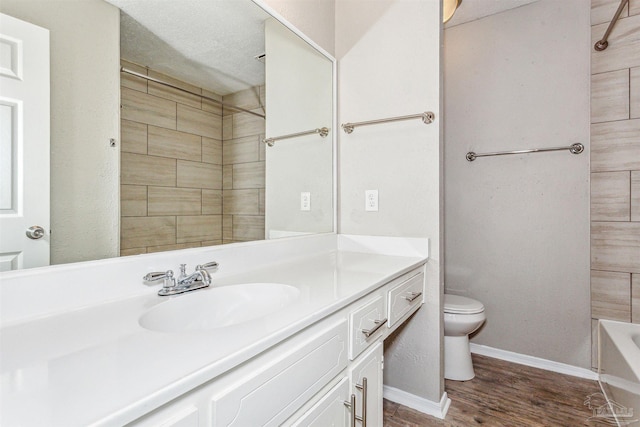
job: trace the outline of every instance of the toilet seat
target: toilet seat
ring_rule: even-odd
[[[476,300],[469,298],[456,295],[444,294],[444,312],[452,314],[475,314],[479,313],[484,312],[484,305],[480,302]]]

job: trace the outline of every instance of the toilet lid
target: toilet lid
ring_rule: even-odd
[[[484,307],[482,303],[476,300],[469,298],[455,295],[445,294],[444,297],[444,312],[454,314],[471,314],[480,313],[484,311]]]

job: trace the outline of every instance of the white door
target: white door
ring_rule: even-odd
[[[0,271],[4,271],[49,265],[50,223],[49,213],[50,189],[49,177],[50,101],[49,64],[49,31],[0,13]],[[41,227],[44,233],[32,228],[31,238],[26,235],[29,227]]]

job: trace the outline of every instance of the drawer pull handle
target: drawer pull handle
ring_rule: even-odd
[[[404,296],[403,298],[408,301],[411,302],[412,302],[422,295],[422,292],[409,292],[409,296]]]
[[[366,427],[367,417],[366,418],[367,406],[367,378],[363,376],[362,384],[355,384],[355,387],[362,392],[362,415],[360,416],[356,415],[356,398],[355,394],[351,394],[350,401],[343,401],[344,405],[351,409],[351,427],[356,427],[356,421],[360,421],[362,423],[362,427]]]
[[[373,334],[386,323],[388,319],[386,318],[385,318],[381,320],[374,320],[375,326],[371,329],[362,329],[361,331],[367,338],[371,336]]]
[[[360,421],[364,423],[362,417],[356,415],[356,398],[355,394],[351,394],[350,399],[350,401],[345,401],[343,402],[345,406],[350,408],[351,410],[351,414],[350,419],[351,417],[350,427],[356,427],[356,421]]]

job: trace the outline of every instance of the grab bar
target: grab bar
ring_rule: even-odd
[[[584,148],[583,144],[579,143],[575,143],[568,147],[557,147],[545,148],[533,149],[510,151],[497,152],[481,153],[469,152],[466,154],[466,158],[469,162],[474,161],[477,157],[494,156],[506,155],[515,154],[519,154],[532,153],[554,151],[569,150],[573,154],[579,154],[583,152]]]
[[[353,132],[355,127],[390,122],[406,120],[415,119],[422,119],[424,124],[429,124],[433,122],[435,118],[435,114],[432,112],[424,112],[424,113],[412,115],[402,116],[389,118],[353,123],[346,123],[341,125],[341,126],[345,133],[350,134]]]
[[[322,138],[326,137],[329,133],[329,128],[325,127],[317,128],[313,130],[305,131],[286,135],[275,137],[265,138],[261,141],[271,147],[274,145],[277,140],[287,139],[302,136],[313,134],[319,134]]]
[[[629,0],[621,0],[620,4],[613,18],[603,36],[600,40],[595,43],[594,48],[597,51],[601,51],[605,50],[608,46],[608,42],[607,40],[615,24],[619,18],[625,6]]]

